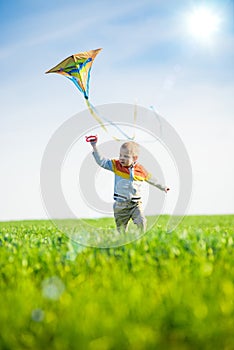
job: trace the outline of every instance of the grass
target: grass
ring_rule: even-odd
[[[226,216],[205,216],[187,217],[177,229],[171,234],[166,233],[167,217],[161,217],[154,228],[139,240],[119,248],[101,249],[83,247],[71,241],[64,235],[49,221],[28,221],[0,223],[0,327],[0,349],[8,350],[27,349],[75,349],[95,350],[124,349],[142,350],[147,349],[201,349],[234,350],[234,216]],[[110,220],[95,220],[95,225],[113,224]]]

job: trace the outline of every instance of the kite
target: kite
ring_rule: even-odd
[[[83,52],[70,56],[54,67],[45,73],[56,73],[61,74],[65,76],[70,79],[83,94],[86,100],[88,99],[89,91],[89,87],[90,71],[94,60],[97,55],[102,49],[91,50],[87,52]]]
[[[89,87],[90,73],[92,65],[96,56],[103,49],[99,48],[99,49],[82,52],[69,56],[57,65],[46,72],[46,73],[57,73],[62,75],[66,77],[71,80],[83,95],[85,99],[88,108],[91,114],[107,133],[108,131],[102,120],[102,119],[116,128],[124,137],[128,139],[132,139],[120,129],[118,125],[115,124],[111,121],[105,118],[100,116],[95,108],[91,103],[89,99]],[[114,139],[118,140],[116,137],[112,136]]]

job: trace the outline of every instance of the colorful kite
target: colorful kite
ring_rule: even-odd
[[[63,75],[71,80],[76,86],[83,94],[87,105],[91,114],[101,126],[106,132],[107,130],[103,123],[102,119],[116,128],[125,138],[130,139],[117,125],[105,118],[99,116],[97,111],[94,107],[89,100],[89,89],[90,71],[94,60],[97,55],[102,49],[100,47],[99,49],[78,53],[70,56],[51,69],[45,73],[57,73]],[[117,138],[113,136],[114,139],[118,139]]]
[[[45,73],[56,73],[61,74],[65,76],[70,79],[83,94],[86,99],[88,99],[89,89],[90,70],[94,60],[97,55],[102,49],[93,50],[72,55],[64,60],[60,63]]]

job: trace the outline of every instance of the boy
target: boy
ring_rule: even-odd
[[[170,189],[159,184],[156,179],[152,177],[142,165],[137,162],[139,154],[139,145],[132,141],[126,142],[121,146],[120,151],[119,159],[107,159],[102,157],[99,153],[96,145],[98,140],[90,141],[93,148],[93,155],[98,165],[115,173],[114,198],[114,216],[116,225],[118,231],[126,231],[129,220],[132,219],[134,223],[142,231],[146,231],[146,219],[142,210],[141,193],[141,186],[143,180],[165,192],[166,192]]]

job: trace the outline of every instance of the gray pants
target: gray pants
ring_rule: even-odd
[[[146,229],[146,219],[143,212],[142,206],[142,202],[137,202],[125,201],[121,202],[119,201],[115,201],[113,207],[114,211],[114,215],[117,228],[118,231],[122,231],[122,230],[126,231],[128,223],[131,218],[133,221],[141,231],[145,231]]]

